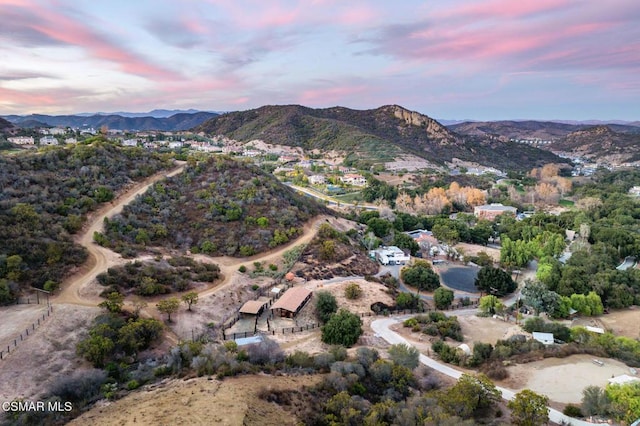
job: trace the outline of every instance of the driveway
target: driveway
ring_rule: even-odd
[[[390,329],[391,326],[399,323],[411,317],[411,314],[402,316],[379,319],[372,322],[371,327],[375,333],[386,341],[391,344],[404,344],[412,346],[407,340]],[[557,424],[565,424],[577,426],[604,426],[608,423],[592,423],[572,418],[565,415],[559,411],[549,407],[549,420]],[[439,372],[455,379],[459,379],[462,373],[448,365],[435,360],[420,353],[420,362],[425,365]],[[503,399],[508,400],[512,400],[515,396],[515,391],[501,387],[496,387],[502,394]]]

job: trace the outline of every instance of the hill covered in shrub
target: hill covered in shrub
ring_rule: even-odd
[[[94,236],[98,243],[111,248],[127,256],[132,256],[145,248],[158,247],[214,255],[249,256],[283,244],[299,236],[305,222],[325,209],[314,201],[299,195],[256,167],[221,155],[199,162],[194,161],[179,175],[155,184],[145,193],[123,209],[122,213],[106,223],[104,233]]]
[[[104,203],[112,200],[118,192],[136,180],[140,180],[172,165],[170,159],[135,148],[121,148],[96,138],[92,144],[56,148],[10,156],[0,156],[0,303],[11,301],[21,289],[33,286],[41,288],[49,281],[51,286],[59,283],[72,267],[82,264],[86,260],[87,254],[84,248],[73,242],[72,235],[80,230],[88,213]]]

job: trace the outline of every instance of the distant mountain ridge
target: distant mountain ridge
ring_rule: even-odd
[[[514,139],[533,139],[538,138],[544,140],[556,140],[565,137],[573,132],[590,128],[595,125],[585,122],[575,123],[555,121],[544,121],[525,120],[521,121],[495,121],[485,122],[475,121],[453,124],[446,127],[462,135],[475,136],[483,136],[500,137],[505,140]],[[633,122],[627,122],[627,124],[611,123],[606,125],[619,133],[632,134],[640,134],[640,127],[633,124]]]
[[[73,115],[66,115],[56,116],[37,114],[33,114],[25,116],[11,115],[3,117],[16,125],[23,127],[36,127],[40,125],[80,128],[86,127],[99,128],[106,125],[109,129],[122,130],[145,130],[178,131],[187,130],[197,126],[209,119],[217,116],[219,114],[208,112],[197,112],[195,113],[177,113],[165,118],[159,118],[150,116],[138,117],[126,117],[119,115],[93,115],[89,116]]]
[[[297,105],[271,105],[245,111],[226,113],[207,121],[193,130],[214,134],[220,134],[244,142],[257,139],[270,143],[301,147],[307,150],[334,150],[350,153],[351,157],[360,161],[382,162],[389,161],[409,153],[439,164],[445,164],[455,158],[501,169],[528,169],[547,163],[565,161],[551,153],[527,146],[488,137],[463,136],[449,129],[430,117],[397,105],[388,105],[369,110],[357,110],[341,107],[314,109]]]

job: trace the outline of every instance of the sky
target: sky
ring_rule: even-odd
[[[503,119],[640,120],[640,0],[459,0],[420,1],[358,0],[109,0],[0,0],[0,115],[37,113],[54,114],[127,111],[142,112],[158,108],[236,111],[277,104],[299,104],[316,108],[343,106],[356,109],[371,109],[394,103],[439,119],[499,120]]]

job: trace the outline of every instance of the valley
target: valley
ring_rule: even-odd
[[[622,212],[638,208],[628,189],[638,184],[636,174],[625,171],[595,174],[589,179],[572,179],[564,162],[548,164],[525,173],[499,171],[498,164],[465,161],[423,162],[415,155],[380,166],[352,163],[332,145],[328,151],[250,141],[246,143],[215,136],[226,147],[237,147],[242,155],[214,154],[186,147],[170,152],[121,147],[105,135],[85,145],[54,147],[6,158],[11,167],[28,164],[35,182],[53,168],[34,161],[43,152],[51,165],[55,158],[84,158],[97,147],[112,157],[150,156],[158,165],[131,179],[122,177],[112,192],[97,188],[84,192],[97,198],[84,211],[68,197],[54,196],[43,210],[25,186],[13,186],[4,199],[9,220],[24,226],[38,216],[53,213],[51,223],[63,230],[50,235],[43,252],[60,263],[60,285],[46,284],[35,258],[19,255],[20,263],[7,243],[0,263],[5,297],[16,299],[29,293],[25,284],[20,292],[13,283],[23,280],[51,292],[52,316],[0,359],[5,386],[0,386],[0,398],[49,398],[51,394],[79,398],[65,389],[78,381],[90,387],[74,408],[75,422],[151,424],[174,415],[202,425],[227,403],[232,409],[219,422],[254,424],[276,420],[288,412],[294,420],[323,414],[300,406],[301,392],[310,392],[326,411],[343,386],[326,382],[336,379],[337,348],[325,340],[328,321],[318,318],[323,293],[329,294],[339,308],[360,316],[362,329],[354,346],[346,351],[347,363],[363,362],[363,354],[375,351],[388,363],[397,342],[374,326],[387,314],[398,322],[442,312],[461,324],[462,340],[473,352],[464,356],[451,336],[425,337],[425,331],[392,328],[420,351],[430,369],[423,378],[449,390],[461,373],[488,372],[507,400],[526,387],[545,395],[543,383],[560,367],[579,358],[584,371],[595,368],[589,357],[597,356],[621,374],[636,363],[635,349],[604,349],[598,338],[580,334],[584,324],[597,324],[614,332],[607,339],[637,339],[632,328],[619,325],[637,321],[640,281],[633,261],[628,272],[613,273],[620,257],[636,254],[636,238],[606,229],[599,218],[620,222],[622,230],[636,229]],[[451,291],[438,275],[455,266],[501,271],[517,281],[518,287],[500,299],[482,293]],[[525,321],[539,331],[548,326],[530,311],[541,302],[548,318],[560,321],[552,327],[572,329],[571,340],[548,349],[528,342],[531,355],[506,354],[503,343],[511,338],[530,339],[533,334],[520,327]],[[568,403],[579,404],[584,386],[606,386],[603,374],[585,374],[585,381],[560,393],[549,392],[552,421],[569,420],[562,413]],[[0,308],[0,315],[13,326],[2,331],[0,344],[7,344],[43,308],[14,305]],[[289,287],[311,290],[310,300],[291,315],[269,309]],[[382,266],[369,250],[379,245],[400,246],[410,265]],[[55,237],[67,242],[87,260],[63,267],[63,257],[54,257]],[[78,174],[100,176],[100,188],[109,188],[108,166],[76,163]],[[436,292],[410,277],[408,271],[422,263],[438,280]],[[477,212],[500,203],[517,206],[518,215],[484,217]],[[243,304],[260,300],[264,309],[256,318],[241,312]],[[95,337],[112,340],[117,350],[96,353]],[[593,292],[584,276],[596,276],[597,305],[585,305]],[[127,325],[146,329],[140,341],[126,339]],[[484,367],[475,363],[483,344],[493,351]],[[400,114],[399,118],[413,126],[415,120],[434,131],[436,124]],[[544,303],[526,291],[544,282]],[[440,340],[456,354],[452,360],[434,348]],[[463,414],[463,419],[493,417],[491,411]],[[414,384],[414,397],[430,394],[428,389]],[[566,266],[557,260],[566,252],[574,254]],[[157,407],[185,405],[171,414]],[[597,304],[613,311],[601,319]],[[242,337],[262,339],[245,347]],[[269,398],[284,398],[287,403],[267,404]],[[66,177],[49,174],[51,181],[65,182]],[[346,295],[349,287],[358,288],[355,298]],[[162,303],[174,300],[176,307],[169,310]],[[618,255],[606,246],[615,240]],[[396,396],[399,408],[410,401]],[[569,308],[578,312],[578,318],[569,318]],[[495,309],[494,318],[486,318],[488,309]],[[608,210],[613,202],[625,209]],[[503,370],[508,378],[492,375]],[[127,372],[115,366],[129,364]]]

